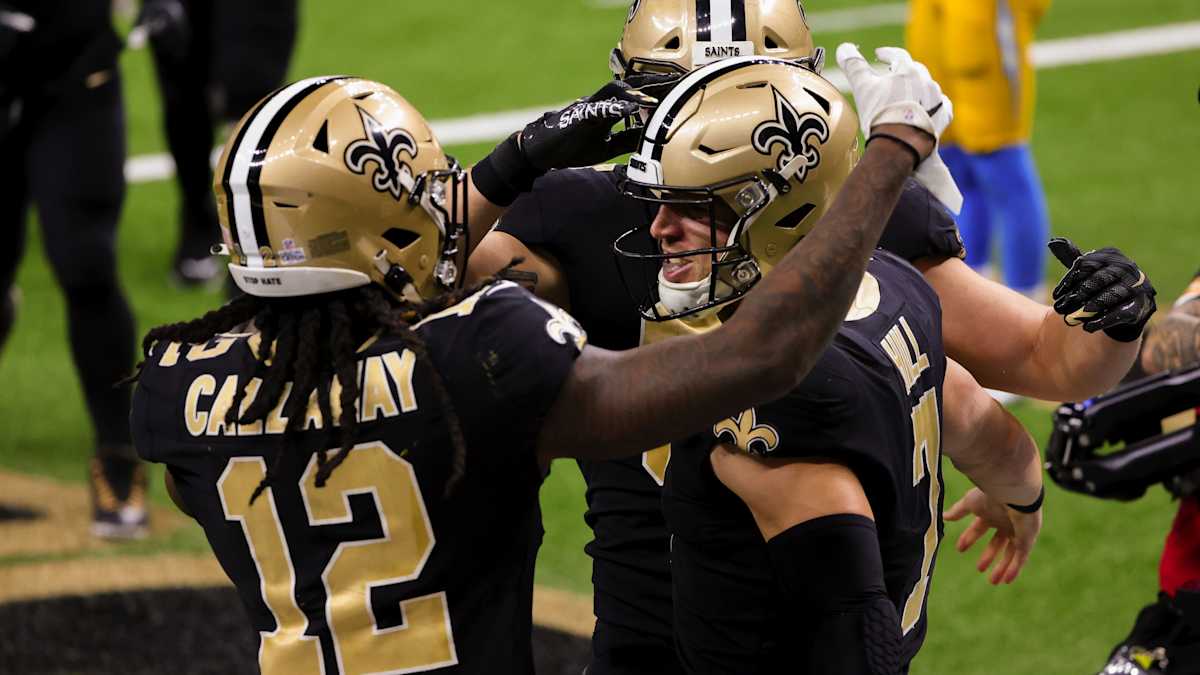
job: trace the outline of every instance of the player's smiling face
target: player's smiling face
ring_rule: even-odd
[[[709,207],[705,205],[662,204],[650,226],[650,234],[658,242],[663,253],[669,254],[713,247]],[[662,267],[663,277],[670,283],[686,283],[698,281],[710,276],[713,259],[709,253],[698,255],[682,256],[665,260]],[[731,228],[724,221],[732,222],[732,212],[729,218],[719,218],[717,225],[717,246],[724,246]],[[718,202],[718,208],[724,207],[723,203]]]

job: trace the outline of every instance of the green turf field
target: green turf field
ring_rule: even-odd
[[[1200,263],[1200,218],[1195,207],[1200,143],[1196,88],[1200,51],[1041,70],[1035,150],[1050,202],[1054,233],[1073,237],[1083,248],[1118,245],[1144,266],[1160,293],[1160,306],[1168,305]],[[961,525],[948,525],[933,584],[929,638],[914,673],[1093,673],[1155,591],[1157,554],[1174,509],[1161,489],[1131,505],[1093,501],[1049,489],[1045,532],[1029,566],[1017,584],[996,590],[972,570],[974,557],[959,556],[952,547]],[[607,57],[625,17],[625,7],[597,8],[584,0],[510,0],[433,3],[362,0],[352,3],[306,0],[292,75],[299,77],[338,71],[387,81],[434,119],[549,104],[589,92],[608,78]],[[92,441],[66,343],[62,301],[34,235],[18,280],[24,298],[18,325],[0,362],[0,466],[81,483]],[[220,301],[215,293],[175,291],[165,280],[176,233],[177,199],[172,182],[130,185],[120,236],[121,275],[143,329],[164,321],[190,317]],[[589,534],[582,522],[582,481],[571,463],[559,462],[543,492],[547,534],[539,565],[539,582],[588,593],[591,566],[581,549]],[[1041,38],[1059,38],[1200,19],[1200,4],[1192,0],[1056,0],[1043,26]],[[163,151],[157,95],[147,52],[126,54],[123,60],[132,155]],[[901,26],[826,35],[814,24],[817,42],[831,48],[849,38],[869,48],[902,40]],[[189,531],[133,550],[206,549],[199,531]],[[1048,434],[1048,410],[1025,403],[1015,409],[1039,440]],[[872,4],[862,0],[805,3],[811,12]],[[449,148],[464,161],[475,161],[490,145]],[[948,469],[948,500],[963,494],[966,481]],[[155,480],[156,498],[163,500],[160,481]],[[1051,284],[1059,270],[1047,269]]]

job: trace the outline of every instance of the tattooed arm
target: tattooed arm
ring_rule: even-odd
[[[777,398],[796,386],[807,374],[840,325],[860,283],[869,257],[913,167],[912,154],[898,143],[885,139],[873,142],[827,212],[812,230],[741,302],[735,315],[718,329],[702,335],[683,337],[625,352],[610,352],[588,346],[579,358],[541,428],[538,449],[543,461],[567,454],[579,457],[618,457],[668,442],[751,406]],[[924,154],[931,149],[933,140],[910,126],[887,125],[886,133],[901,134]]]
[[[1150,375],[1169,370],[1182,368],[1200,363],[1200,302],[1193,301],[1175,308],[1162,320],[1149,328],[1143,342],[1137,365],[1142,369],[1140,375]]]

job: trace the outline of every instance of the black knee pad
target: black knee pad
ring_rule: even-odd
[[[811,636],[802,654],[781,655],[803,665],[798,672],[818,672],[833,675],[894,675],[902,669],[902,636],[897,609],[887,594],[875,523],[867,517],[850,514],[838,514],[811,520],[793,527],[768,540],[768,547],[775,576],[784,594],[784,610],[797,633]]]

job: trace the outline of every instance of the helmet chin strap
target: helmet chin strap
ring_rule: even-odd
[[[658,290],[660,304],[672,313],[680,313],[694,309],[709,302],[708,292],[710,284],[711,274],[697,281],[678,283],[668,281],[660,269],[658,276]],[[727,297],[732,293],[732,287],[718,279],[715,300]]]

